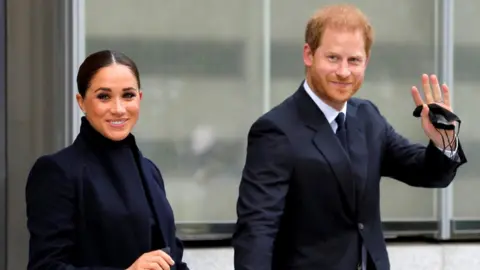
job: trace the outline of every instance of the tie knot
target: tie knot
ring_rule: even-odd
[[[335,119],[336,122],[338,126],[338,129],[342,129],[344,128],[345,120],[345,114],[342,112],[340,112]]]

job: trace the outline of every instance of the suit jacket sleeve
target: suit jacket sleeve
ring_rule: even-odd
[[[292,153],[290,144],[286,135],[270,121],[264,118],[260,118],[252,126],[248,136],[247,157],[239,189],[239,196],[237,204],[237,213],[238,217],[236,229],[233,237],[234,257],[235,270],[271,270],[273,248],[281,217],[284,209],[285,201],[293,166],[290,158]]]
[[[417,187],[436,188],[443,188],[448,186],[454,179],[458,167],[467,161],[459,141],[457,151],[458,159],[452,159],[446,155],[430,141],[427,147],[409,142],[408,140],[396,132],[392,126],[381,116],[384,128],[384,144],[382,166],[382,176],[387,176],[396,179],[409,185]],[[372,104],[375,108],[378,113],[378,109]]]
[[[30,233],[30,244],[28,270],[120,270],[122,269],[103,267],[76,267],[71,264],[71,256],[75,242],[74,232],[75,228],[75,194],[73,181],[67,178],[62,169],[49,156],[45,156],[38,159],[35,163],[27,179],[26,192],[26,196],[27,226]]]

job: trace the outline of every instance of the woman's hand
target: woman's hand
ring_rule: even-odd
[[[163,251],[159,250],[155,250],[144,254],[137,259],[127,270],[170,270],[170,266],[174,265],[174,261],[168,254]]]

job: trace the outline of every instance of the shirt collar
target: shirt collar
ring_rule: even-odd
[[[335,119],[341,111],[342,112],[346,115],[346,111],[347,107],[345,102],[343,108],[339,111],[338,111],[327,104],[316,95],[310,87],[307,82],[307,80],[304,80],[303,86],[308,95],[309,95],[325,116],[329,124],[333,124],[331,123],[335,121]]]

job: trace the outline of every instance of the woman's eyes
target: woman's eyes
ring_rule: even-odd
[[[134,93],[124,93],[122,96],[122,98],[129,99],[131,99],[135,97],[137,95]],[[110,96],[109,94],[100,94],[96,96],[98,97],[96,98],[103,100],[107,100],[111,97]]]

